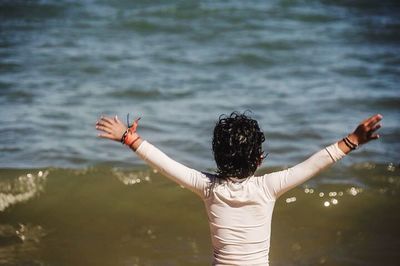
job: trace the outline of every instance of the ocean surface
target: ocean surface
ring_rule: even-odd
[[[286,168],[301,162],[313,153],[351,133],[362,120],[378,112],[383,115],[380,139],[363,146],[318,176],[278,199],[273,219],[270,257],[272,266],[301,265],[397,265],[400,260],[400,169],[400,4],[396,1],[365,0],[265,1],[215,1],[44,0],[2,0],[0,4],[0,265],[210,265],[212,253],[206,215],[201,202],[193,195],[152,170],[121,144],[96,137],[95,122],[102,115],[118,115],[121,119],[141,117],[139,131],[140,135],[180,162],[200,170],[215,171],[211,147],[212,130],[219,116],[234,111],[250,110],[266,134],[264,149],[269,154],[258,173],[265,173]]]

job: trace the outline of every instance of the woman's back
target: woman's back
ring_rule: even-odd
[[[268,258],[270,238],[271,219],[275,200],[266,195],[259,181],[260,177],[252,176],[246,179],[234,181],[229,180],[225,180],[218,184],[214,185],[208,197],[204,199],[205,204],[208,216],[212,242],[214,250],[214,265],[232,265],[236,264],[245,265],[253,265],[257,264],[264,265],[268,265]]]

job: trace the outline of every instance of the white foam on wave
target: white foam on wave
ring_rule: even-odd
[[[44,186],[46,181],[46,178],[49,172],[47,171],[40,171],[36,174],[29,173],[25,175],[20,176],[16,179],[12,180],[5,180],[0,182],[0,211],[3,211],[9,207],[13,205],[18,203],[27,201],[44,190]]]
[[[149,172],[147,171],[129,172],[125,172],[120,169],[116,168],[113,168],[112,171],[113,175],[116,176],[119,181],[126,185],[133,185],[141,183],[142,181],[149,182],[151,181]]]

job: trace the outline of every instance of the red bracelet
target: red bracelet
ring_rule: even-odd
[[[133,140],[128,146],[132,148],[132,145],[141,138],[140,137],[139,135],[138,137]]]
[[[133,134],[129,133],[128,133],[125,138],[124,140],[124,144],[130,147],[141,137],[138,134],[136,138],[133,138]]]

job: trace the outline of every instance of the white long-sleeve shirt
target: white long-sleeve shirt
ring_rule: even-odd
[[[143,141],[135,153],[150,165],[172,180],[194,192],[202,198],[207,211],[214,254],[213,265],[223,266],[246,265],[268,265],[269,261],[268,257],[270,244],[271,224],[273,210],[276,199],[285,192],[304,182],[319,172],[345,156],[344,152],[339,148],[337,142],[315,153],[306,160],[290,168],[260,176],[253,176],[243,179],[226,180],[218,179],[215,175],[195,170],[185,166],[173,160],[147,141]]]

